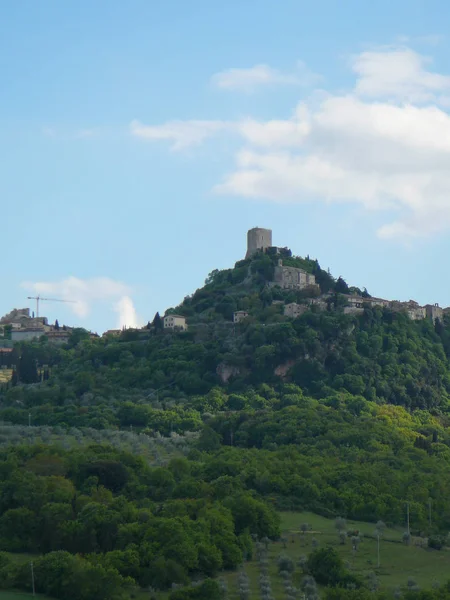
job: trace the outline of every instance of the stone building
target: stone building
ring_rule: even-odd
[[[362,312],[365,306],[372,307],[390,307],[390,301],[381,298],[371,297],[364,297],[356,295],[350,295],[346,297],[348,305],[344,311],[348,313],[348,314]]]
[[[426,308],[421,306],[414,300],[409,300],[408,302],[404,302],[392,301],[390,305],[391,310],[396,311],[405,311],[410,319],[415,321],[418,320],[422,320],[426,318]]]
[[[122,332],[122,329],[112,329],[105,331],[102,335],[102,337],[113,336],[120,336]]]
[[[284,266],[282,260],[280,259],[277,266],[274,269],[274,278],[270,285],[274,286],[278,286],[284,289],[295,289],[300,290],[309,287],[314,287],[319,290],[319,287],[315,280],[315,276],[302,269],[288,266]]]
[[[435,305],[427,305],[425,306],[426,312],[426,316],[435,323],[437,320],[441,321],[443,320],[444,310],[437,304],[433,304]]]
[[[186,318],[183,316],[174,314],[170,314],[164,317],[164,329],[171,330],[179,330],[183,331],[187,330]]]
[[[272,229],[266,229],[257,227],[252,229],[248,230],[247,235],[247,250],[245,258],[248,259],[254,254],[259,251],[264,251],[271,247],[272,247]]]
[[[308,307],[304,305],[300,304],[293,302],[295,303],[290,303],[285,305],[284,308],[284,315],[293,319],[297,318],[303,314],[308,310]]]
[[[61,330],[54,330],[50,331],[45,334],[49,342],[56,345],[60,345],[67,344],[69,341],[71,333],[71,330],[65,330],[59,329]]]
[[[344,314],[356,314],[364,312],[364,303],[367,299],[360,296],[355,295],[351,295],[346,298],[348,306],[344,307]]]
[[[48,321],[46,317],[34,317],[34,312],[31,317],[29,308],[24,308],[22,309],[14,309],[9,313],[0,318],[0,324],[5,325],[10,325],[12,329],[31,328],[39,328],[43,326],[48,327]]]
[[[45,328],[33,327],[28,328],[14,329],[11,332],[11,339],[13,342],[28,341],[38,339],[46,334]]]
[[[29,319],[31,319],[30,314],[30,308],[24,308],[22,309],[14,309],[9,313],[0,318],[0,323],[5,324],[20,323]]]
[[[248,317],[249,313],[245,311],[237,311],[233,313],[233,321],[234,323],[238,323]]]

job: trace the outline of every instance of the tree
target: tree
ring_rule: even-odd
[[[302,582],[302,587],[304,594],[306,600],[318,600],[319,598],[317,586],[314,577],[307,575]]]
[[[60,329],[59,323],[57,318],[55,321],[54,328],[57,331],[61,330]]]
[[[295,565],[292,559],[289,557],[285,555],[280,555],[277,560],[277,565],[279,573],[283,571],[285,572],[292,573],[295,569]]]
[[[408,591],[412,592],[416,592],[420,589],[417,583],[414,578],[410,577],[409,577],[407,581],[407,587]]]
[[[69,342],[68,343],[70,347],[74,347],[77,346],[80,342],[89,340],[90,338],[89,332],[83,328],[74,328],[71,333],[69,338]]]
[[[34,512],[24,507],[7,510],[0,519],[0,549],[12,552],[33,552],[37,546],[36,534],[37,526],[37,518]]]
[[[307,562],[308,569],[311,574],[319,584],[335,586],[342,582],[345,575],[345,572],[342,560],[335,550],[331,548],[324,548],[313,551],[310,555]]]
[[[345,281],[342,277],[339,277],[336,282],[335,287],[335,292],[338,294],[344,294],[348,295],[349,293],[349,287]]]
[[[371,592],[376,592],[379,588],[380,583],[378,578],[374,572],[370,572],[368,576],[368,585]]]
[[[160,331],[164,329],[164,324],[163,320],[160,316],[159,312],[157,312],[153,320],[152,324],[155,329],[155,331]]]
[[[338,533],[338,537],[341,545],[344,545],[346,541],[347,536],[346,533],[346,528],[347,524],[345,519],[341,517],[337,517],[335,520],[335,528],[337,529]]]
[[[197,448],[200,450],[209,452],[218,450],[221,446],[221,436],[216,433],[211,427],[204,426],[197,442]]]
[[[248,575],[243,569],[238,576],[238,594],[240,600],[248,600],[250,596],[250,585]]]
[[[376,525],[374,533],[377,539],[377,566],[379,569],[380,565],[380,539],[383,535],[384,531],[386,527],[385,523],[383,521],[379,520]]]
[[[17,373],[18,379],[21,383],[30,384],[38,382],[39,378],[37,368],[37,360],[29,346],[24,346],[21,353],[18,366]]]
[[[302,534],[303,544],[305,540],[305,535],[308,530],[309,530],[309,526],[308,523],[302,523],[300,527],[301,533],[302,531]]]
[[[360,537],[358,536],[352,536],[351,541],[352,545],[352,549],[354,553],[356,553],[359,547],[360,541]]]

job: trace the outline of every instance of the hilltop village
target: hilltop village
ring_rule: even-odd
[[[320,289],[313,275],[300,268],[283,265],[283,261],[280,257],[274,271],[273,281],[267,283],[269,287],[278,286],[285,290],[303,290],[310,293],[311,298],[306,298],[304,303],[300,304],[295,302],[287,303],[278,300],[274,302],[283,305],[283,314],[287,317],[295,319],[304,313],[313,305],[320,309],[327,309],[332,294],[320,294]],[[365,307],[377,307],[387,308],[395,312],[404,311],[411,320],[429,319],[434,321],[443,319],[444,313],[450,312],[450,308],[445,310],[437,304],[429,304],[421,307],[414,299],[404,302],[354,294],[346,294],[343,309],[344,314],[360,314],[364,312]],[[247,232],[247,246],[246,259],[252,258],[258,253],[273,253],[280,254],[281,249],[272,245],[272,230],[256,227]],[[250,315],[244,311],[237,311],[234,315],[234,321],[238,323]]]
[[[20,309],[14,309],[9,313],[0,318],[0,347],[6,344],[7,340],[13,343],[38,339],[44,336],[52,343],[57,344],[64,344],[68,342],[74,328],[64,325],[60,327],[57,320],[53,325],[49,323],[47,317],[35,316],[34,312],[32,313],[29,308],[22,308]],[[98,337],[98,334],[90,333],[90,337]]]
[[[245,261],[257,258],[258,255],[269,254],[277,257],[272,279],[265,282],[268,289],[278,289],[286,291],[303,291],[303,298],[301,302],[292,302],[276,299],[271,304],[280,306],[282,314],[288,319],[296,319],[313,307],[317,310],[326,310],[330,308],[334,293],[322,293],[314,275],[301,268],[283,264],[283,257],[291,254],[287,248],[276,247],[272,243],[272,230],[256,227],[247,231],[247,246]],[[61,328],[57,321],[52,326],[46,317],[38,317],[27,308],[15,309],[0,319],[0,347],[6,347],[16,342],[35,340],[45,336],[49,342],[56,344],[67,344],[74,328],[63,325]],[[377,307],[386,308],[392,311],[406,313],[410,319],[415,321],[425,319],[435,322],[443,319],[444,314],[450,313],[450,308],[443,309],[437,304],[429,304],[422,306],[414,300],[404,302],[373,297],[368,294],[357,294],[349,292],[342,294],[343,300],[339,306],[345,314],[354,315],[363,314],[365,307]],[[170,309],[157,325],[166,332],[187,331],[189,318]],[[237,310],[233,312],[231,322],[237,324],[251,317],[250,311]],[[122,329],[112,329],[104,332],[103,337],[121,335]],[[99,337],[94,333],[89,333],[92,338]]]

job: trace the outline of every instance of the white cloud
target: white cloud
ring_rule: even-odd
[[[450,229],[450,115],[445,106],[446,95],[450,88],[450,76],[426,70],[429,60],[408,48],[400,47],[362,53],[350,64],[356,76],[354,86],[345,93],[316,93],[299,105],[292,115],[284,119],[261,121],[249,118],[238,122],[221,123],[220,128],[208,128],[208,136],[228,128],[243,139],[243,146],[236,155],[236,166],[214,189],[215,193],[281,202],[341,202],[358,204],[371,211],[383,211],[385,222],[378,232],[379,237],[403,239]],[[185,145],[193,140],[200,144],[200,137],[184,136]]]
[[[265,64],[259,64],[249,68],[230,68],[215,74],[211,78],[211,83],[218,88],[226,90],[237,90],[249,92],[260,86],[275,85],[302,85],[307,86],[315,84],[319,80],[318,76],[307,69],[303,62],[299,61],[297,64],[297,69],[291,73],[284,73]]]
[[[397,106],[385,103],[366,103],[354,96],[329,97],[308,114],[304,112],[304,120],[296,118],[281,123],[276,134],[273,130],[273,123],[258,124],[262,132],[266,126],[271,137],[277,141],[268,149],[255,147],[240,152],[237,157],[237,169],[215,188],[217,193],[265,199],[281,202],[301,202],[316,201],[360,203],[368,210],[386,210],[394,208],[403,214],[402,221],[382,227],[378,233],[384,238],[429,233],[450,226],[450,116],[436,107]],[[299,136],[293,135],[292,131],[300,131]]]
[[[287,120],[274,120],[263,122],[259,122],[252,119],[248,119],[241,122],[235,127],[247,142],[254,145],[271,148],[281,146],[298,146],[304,143],[305,139],[310,132],[310,126],[307,118],[308,114],[306,107],[300,106],[293,119]]]
[[[359,77],[355,89],[356,94],[368,97],[384,97],[409,102],[427,102],[439,99],[439,95],[447,93],[450,89],[450,77],[426,70],[426,65],[432,63],[430,59],[419,54],[408,48],[396,48],[369,52],[365,52],[354,58],[352,68]]]
[[[188,121],[171,121],[158,126],[146,126],[135,120],[130,123],[130,131],[133,136],[151,140],[167,140],[172,142],[171,149],[176,151],[200,144],[221,130],[229,126],[226,122],[220,121],[194,120]]]
[[[106,304],[119,314],[119,327],[126,326],[132,327],[137,325],[138,321],[132,300],[130,287],[121,282],[104,277],[82,279],[71,276],[60,281],[48,282],[22,282],[22,287],[32,293],[46,297],[55,297],[68,302],[66,306],[77,316],[81,319],[86,318],[95,304]]]

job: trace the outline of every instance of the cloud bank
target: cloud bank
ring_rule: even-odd
[[[56,297],[62,300],[71,301],[65,306],[82,320],[88,316],[94,306],[99,304],[106,305],[118,314],[116,327],[135,327],[140,325],[131,296],[131,289],[124,283],[105,277],[82,279],[71,276],[67,278],[53,282],[23,282],[22,287],[32,293],[46,297]]]
[[[447,108],[450,104],[450,76],[432,71],[431,59],[407,47],[387,47],[368,51],[352,57],[348,65],[355,77],[353,86],[343,92],[335,93],[318,90],[302,100],[286,119],[261,121],[250,118],[239,121],[173,121],[160,125],[131,127],[131,134],[153,140],[171,140],[173,150],[181,150],[200,143],[227,130],[233,131],[243,143],[234,158],[235,167],[214,188],[215,193],[278,202],[297,202],[354,203],[369,211],[383,211],[386,221],[377,232],[380,237],[404,240],[408,238],[433,234],[450,228],[450,116]],[[246,69],[232,69],[215,76],[216,84],[224,89],[244,89],[244,83],[276,82],[278,72],[267,67]]]

